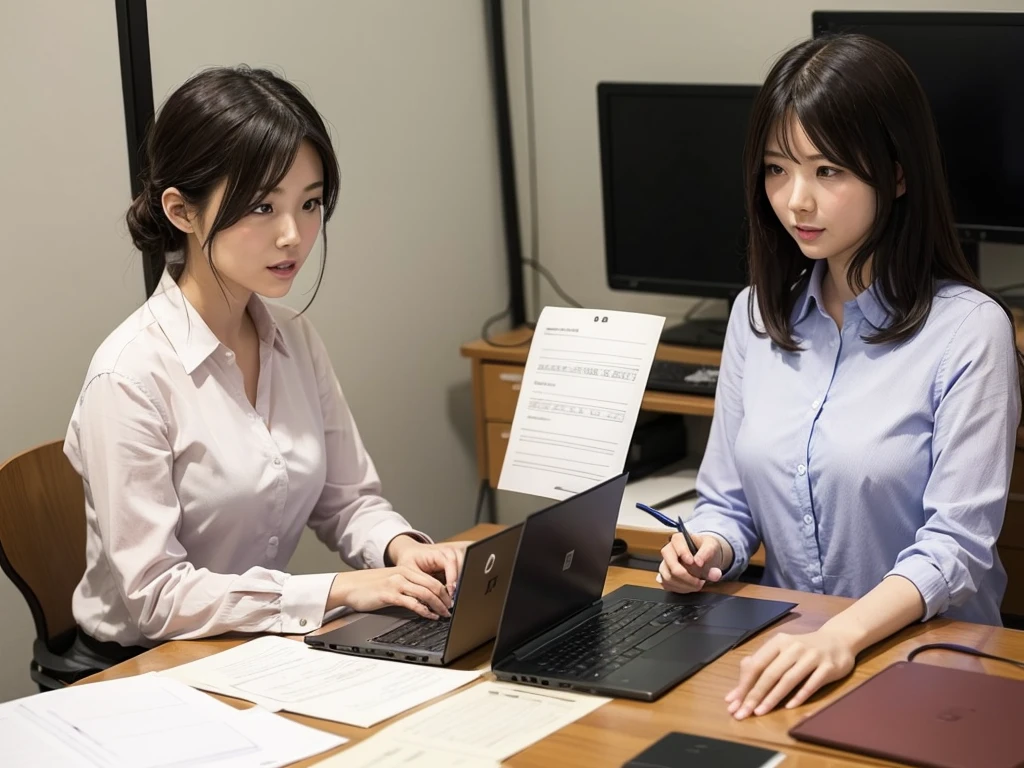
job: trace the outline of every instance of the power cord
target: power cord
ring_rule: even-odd
[[[582,308],[582,305],[563,290],[551,272],[534,258],[522,259],[522,264],[530,267],[545,278],[551,287],[564,302],[573,308]],[[482,339],[493,346],[502,347],[516,347],[528,345],[532,341],[528,338],[515,343],[497,342],[490,337],[490,330],[493,325],[511,314],[511,308],[509,304],[504,310],[491,316],[484,323],[481,333]],[[535,324],[527,323],[528,327],[533,328]]]
[[[930,650],[945,650],[962,653],[979,657],[1008,663],[1024,669],[1024,662],[987,653],[971,647],[957,644],[947,643],[933,643],[921,646],[914,649],[907,655],[907,662],[911,661],[920,653]]]

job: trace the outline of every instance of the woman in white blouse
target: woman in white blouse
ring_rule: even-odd
[[[65,452],[85,482],[87,526],[87,569],[72,599],[79,630],[75,653],[101,667],[169,639],[197,638],[229,632],[305,633],[320,627],[326,614],[343,607],[362,611],[401,605],[429,618],[448,615],[465,543],[432,544],[382,499],[378,475],[362,443],[323,344],[304,315],[261,300],[285,296],[337,201],[339,169],[324,122],[300,90],[269,72],[244,68],[207,69],[184,84],[167,100],[149,136],[145,187],[126,215],[133,241],[143,253],[162,252],[169,264],[154,295],[102,342],[93,359],[67,433]],[[284,570],[307,524],[356,571],[292,576]]]

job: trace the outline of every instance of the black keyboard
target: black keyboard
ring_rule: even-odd
[[[685,628],[705,613],[709,606],[675,605],[659,602],[636,600],[621,600],[605,607],[603,612],[589,619],[540,649],[527,660],[536,665],[543,676],[586,680],[597,680],[613,672],[632,659]]]
[[[450,628],[450,619],[444,618],[434,620],[418,617],[392,630],[372,638],[372,642],[430,651],[442,651],[445,646]]]
[[[718,378],[719,367],[661,360],[655,360],[652,366],[646,388],[650,390],[699,395],[714,396]]]

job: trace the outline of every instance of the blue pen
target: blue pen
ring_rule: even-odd
[[[696,555],[698,549],[685,527],[680,516],[673,520],[663,513],[645,504],[637,502],[636,507],[646,512],[667,526],[677,529],[683,536],[692,555]]]

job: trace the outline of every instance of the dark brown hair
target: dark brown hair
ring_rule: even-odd
[[[207,69],[189,79],[166,100],[148,133],[142,174],[143,190],[132,202],[125,219],[134,244],[144,254],[163,254],[166,263],[166,254],[187,249],[187,235],[175,227],[165,216],[160,198],[167,188],[176,187],[188,205],[200,210],[206,206],[216,185],[226,182],[224,197],[203,246],[212,267],[212,244],[217,234],[241,220],[287,174],[303,140],[311,143],[323,164],[323,221],[329,221],[337,201],[340,172],[326,125],[316,109],[297,87],[270,71],[244,66]],[[179,279],[184,265],[175,262],[167,266],[174,280]],[[313,298],[322,280],[326,258],[321,261]],[[322,232],[325,253],[326,257],[326,231]]]
[[[889,313],[888,322],[865,339],[878,344],[903,341],[914,335],[926,321],[939,280],[954,281],[988,294],[1002,306],[1013,323],[1012,314],[1001,299],[982,288],[964,256],[957,237],[938,139],[928,101],[913,71],[895,51],[873,38],[851,34],[816,38],[796,45],[777,59],[760,91],[753,109],[744,160],[749,237],[750,292],[748,314],[753,330],[788,351],[800,350],[793,337],[792,311],[810,278],[812,260],[807,258],[773,211],[765,190],[764,152],[770,137],[778,136],[784,153],[792,156],[788,123],[795,117],[819,152],[875,189],[877,202],[875,222],[849,264],[847,281],[854,293],[865,290],[865,266],[870,261],[870,280]],[[754,301],[760,310],[762,328],[754,325]],[[900,170],[906,193],[897,196]]]

